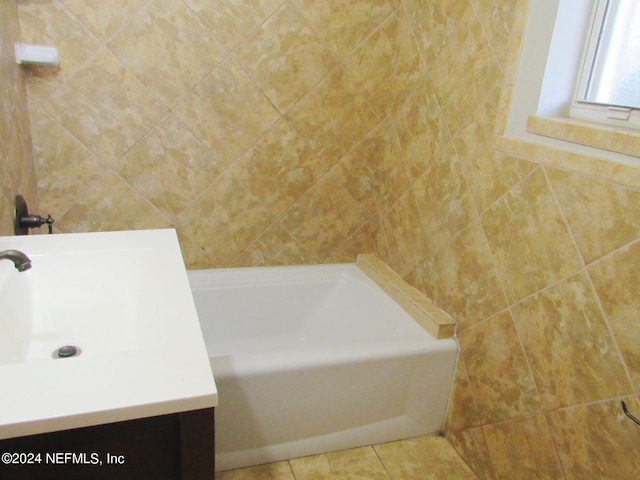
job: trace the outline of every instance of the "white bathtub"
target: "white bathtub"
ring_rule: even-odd
[[[198,270],[188,274],[219,394],[219,405],[216,410],[216,470],[224,470],[437,432],[443,425],[457,354],[457,345],[453,339],[436,340],[421,327],[354,264],[334,265]]]

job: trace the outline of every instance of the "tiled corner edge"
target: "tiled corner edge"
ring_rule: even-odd
[[[437,339],[452,338],[455,334],[455,321],[445,312],[438,307],[415,288],[411,286],[406,282],[393,270],[373,254],[360,254],[357,260],[357,265],[360,269],[364,273],[379,286],[415,320],[432,335]]]

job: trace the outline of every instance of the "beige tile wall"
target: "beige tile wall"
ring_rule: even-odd
[[[38,182],[43,210],[53,213],[62,232],[176,226],[190,267],[295,263],[354,260],[356,254],[372,251],[457,320],[461,354],[447,427],[447,436],[481,478],[639,478],[640,429],[621,414],[620,398],[639,414],[640,370],[637,281],[640,264],[639,169],[615,166],[570,153],[501,138],[527,5],[527,0],[458,0],[426,2],[419,0],[153,0],[102,2],[86,0],[20,1],[23,38],[31,42],[57,44],[63,60],[59,72],[30,71],[29,93]]]
[[[427,182],[414,181],[411,191],[417,200],[421,191],[429,192],[417,205],[425,231],[409,236],[406,224],[389,251],[390,264],[406,273],[406,279],[428,295],[457,319],[461,355],[446,429],[448,438],[482,478],[500,479],[529,478],[634,479],[640,474],[640,458],[630,454],[640,443],[640,429],[622,414],[620,399],[639,412],[640,375],[638,359],[640,301],[636,301],[640,260],[639,169],[501,137],[528,2],[460,0],[428,8],[415,1],[414,30],[417,36],[450,138],[437,151],[452,149],[443,163],[437,154],[425,160],[425,168],[448,173],[441,178],[431,173]],[[580,135],[591,134],[595,137],[568,140],[594,146],[603,129],[580,129]],[[607,132],[609,140],[624,137],[627,145],[621,152],[636,156],[628,144],[631,136]],[[406,207],[398,215],[411,220],[414,207]],[[425,210],[438,208],[435,223]],[[384,217],[381,223],[384,236],[390,237]],[[404,1],[404,9],[411,12],[414,2]],[[445,220],[451,213],[464,211],[468,212]],[[416,256],[416,242],[425,248]],[[458,167],[461,179],[452,176]]]
[[[27,71],[37,172],[42,209],[56,218],[56,228],[61,232],[177,227],[189,268],[202,267],[354,261],[358,253],[373,252],[382,204],[396,199],[408,184],[391,112],[420,81],[420,60],[406,12],[388,0],[321,1],[291,0],[147,0],[107,2],[84,0],[19,1],[23,37],[27,42],[57,45],[62,63],[58,70],[38,68]]]
[[[14,43],[20,41],[20,27],[15,0],[0,0],[0,235],[13,235],[13,221],[14,199],[17,194],[24,196],[31,210],[37,214],[38,202],[30,132],[24,76],[20,66],[15,63]]]

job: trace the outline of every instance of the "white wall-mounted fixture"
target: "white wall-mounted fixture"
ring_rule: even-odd
[[[21,64],[44,65],[55,66],[59,65],[58,51],[56,47],[44,45],[35,45],[20,43],[14,43],[15,51],[16,63]]]

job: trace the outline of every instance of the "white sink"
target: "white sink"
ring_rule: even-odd
[[[217,393],[175,232],[171,230],[146,230],[140,231],[0,237],[0,250],[20,250],[32,260],[32,268],[20,273],[9,260],[0,260],[0,439],[216,406]],[[79,355],[60,359],[56,354],[59,348],[68,345],[79,347]]]

